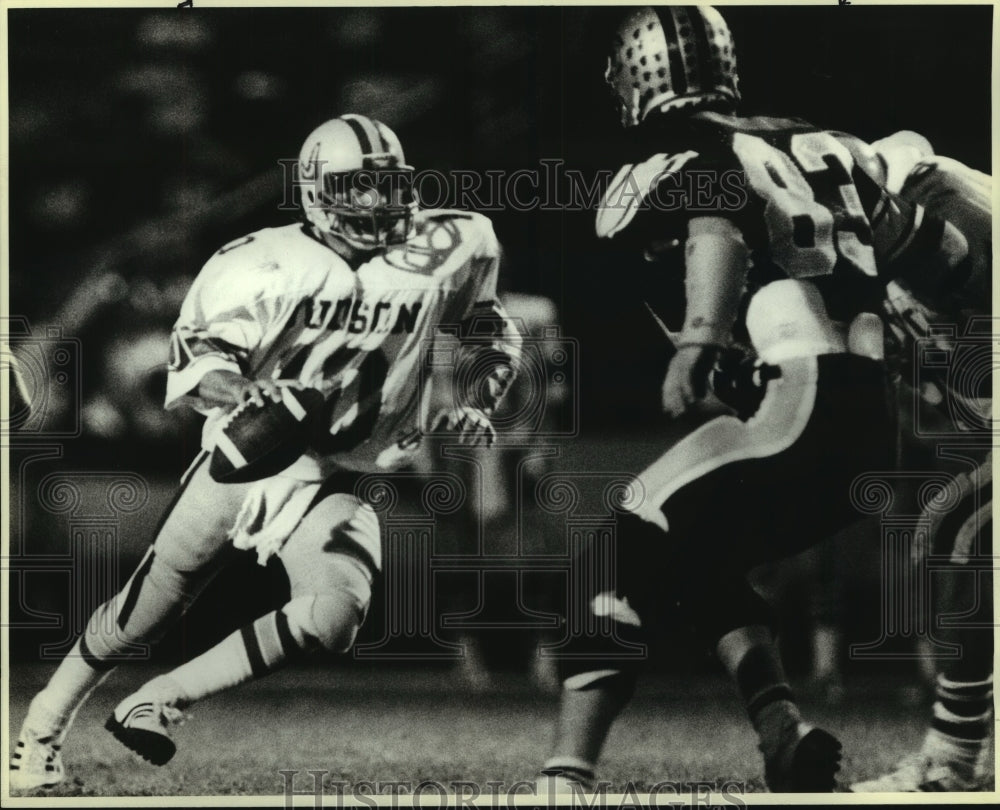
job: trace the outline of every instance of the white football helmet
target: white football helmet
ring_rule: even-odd
[[[412,186],[413,167],[407,165],[399,139],[386,124],[362,115],[347,114],[328,121],[316,128],[303,143],[297,167],[297,182],[302,191],[302,206],[306,219],[321,233],[332,235],[359,250],[371,251],[404,241],[411,235],[417,202]]]

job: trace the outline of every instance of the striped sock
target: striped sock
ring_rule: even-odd
[[[735,679],[749,717],[759,737],[759,747],[767,761],[775,757],[802,719],[786,678],[775,648],[770,644],[751,647],[743,657],[738,666]]]
[[[939,673],[936,685],[936,700],[933,709],[932,729],[948,737],[969,742],[985,740],[989,736],[992,710],[992,676],[982,681],[972,682],[952,681]]]
[[[180,691],[178,698],[183,706],[251,679],[260,678],[280,668],[302,653],[302,649],[289,628],[287,617],[283,611],[277,609],[236,631],[214,647],[192,660],[169,673],[167,677],[176,683]]]

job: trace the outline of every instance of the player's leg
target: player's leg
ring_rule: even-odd
[[[597,763],[611,727],[632,696],[641,661],[635,654],[645,641],[644,616],[654,614],[656,585],[652,578],[668,539],[661,528],[631,514],[619,519],[613,549],[615,564],[609,567],[608,549],[595,544],[574,558],[569,586],[562,599],[562,610],[567,613],[566,627],[585,630],[569,636],[559,650],[557,662],[561,688],[559,709],[551,752],[544,764],[538,788],[545,793],[566,793],[593,785]],[[572,615],[582,611],[582,618]]]
[[[249,680],[264,677],[306,653],[320,649],[345,653],[351,646],[369,606],[372,581],[381,564],[379,525],[374,510],[353,496],[321,492],[280,552],[292,589],[289,603],[241,628],[208,651],[177,668],[148,682],[118,705],[108,725],[120,741],[156,765],[165,764],[177,748],[169,733],[172,717],[191,704]]]
[[[11,786],[22,790],[57,783],[63,776],[59,752],[76,713],[95,688],[119,662],[145,656],[148,644],[156,641],[179,618],[218,569],[223,551],[228,547],[227,533],[241,501],[243,487],[227,488],[210,480],[205,462],[193,467],[163,519],[150,548],[122,591],[97,608],[77,642],[30,705],[11,763]]]
[[[988,759],[993,710],[992,501],[992,461],[991,457],[971,476],[957,477],[964,495],[954,509],[934,527],[933,552],[942,559],[948,559],[951,565],[935,573],[935,614],[951,615],[951,622],[935,630],[940,640],[961,646],[961,656],[942,663],[937,674],[931,723],[919,752],[905,758],[895,770],[881,777],[852,785],[853,792],[913,792],[987,790],[993,769]]]
[[[878,364],[844,355],[786,361],[779,380],[771,381],[758,414],[746,423],[719,419],[691,435],[639,477],[661,510],[646,515],[668,528],[673,551],[664,568],[671,581],[666,586],[684,621],[705,645],[715,650],[737,687],[759,739],[768,785],[774,791],[832,791],[839,764],[839,743],[827,733],[805,724],[789,688],[777,650],[769,607],[749,585],[745,574],[758,564],[805,550],[852,520],[849,487],[859,473],[884,467],[890,437]],[[727,595],[724,599],[705,599],[706,590]]]
[[[796,418],[800,385],[783,380],[782,396],[766,398],[760,417],[750,425],[732,417],[716,418],[684,438],[638,476],[647,497],[634,513],[619,520],[618,549],[629,552],[620,556],[616,597],[626,596],[635,607],[635,596],[646,597],[641,622],[681,621],[693,627],[710,650],[723,635],[741,628],[748,617],[753,627],[769,621],[769,612],[743,578],[742,547],[747,522],[773,505],[770,499],[753,497],[756,492],[748,492],[744,481],[761,481],[760,471],[745,462],[769,447],[774,455],[793,444],[808,418],[808,412],[795,423],[786,414]],[[557,789],[562,782],[587,782],[611,725],[631,695],[634,678],[623,678],[620,667],[597,660],[584,669],[579,663],[579,652],[560,659],[563,681],[556,745],[544,771]],[[746,668],[739,670],[740,656],[733,652],[723,659],[732,662],[732,672],[754,677],[761,686],[778,686],[785,681],[777,665],[774,685],[763,682],[768,673],[757,675]],[[709,586],[712,593],[726,593],[727,614],[703,608],[720,600],[703,599]],[[650,611],[648,594],[666,594],[663,610]],[[767,740],[767,750],[783,748],[786,742]],[[752,718],[765,705],[750,707]],[[784,727],[777,722],[765,724],[767,729]],[[625,622],[617,628],[627,633],[630,629]],[[742,597],[730,604],[731,593]]]

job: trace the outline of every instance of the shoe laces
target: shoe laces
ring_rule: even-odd
[[[164,703],[161,708],[162,715],[166,723],[172,725],[181,726],[191,717],[178,707]]]

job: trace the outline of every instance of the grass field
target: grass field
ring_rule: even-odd
[[[281,795],[285,785],[281,770],[296,770],[295,790],[313,790],[308,770],[326,770],[325,790],[335,791],[334,782],[395,781],[476,782],[488,793],[487,781],[512,783],[533,779],[546,755],[556,702],[517,676],[501,679],[499,688],[480,694],[462,687],[448,671],[390,671],[374,669],[292,669],[193,706],[190,720],[177,731],[178,753],[166,767],[153,767],[127,751],[102,726],[116,702],[153,670],[138,667],[117,672],[82,710],[63,750],[69,778],[45,796],[142,796]],[[647,679],[612,733],[601,764],[600,777],[613,782],[612,793],[632,782],[638,790],[661,781],[734,781],[744,783],[746,792],[764,791],[761,762],[753,736],[728,683],[717,677],[702,679]],[[901,706],[891,683],[872,681],[850,686],[845,702],[834,708],[806,698],[802,702],[808,717],[835,732],[845,745],[844,783],[882,772],[917,745],[924,731],[926,708]],[[32,693],[44,683],[47,668],[15,666],[11,675],[10,734],[16,735]]]

